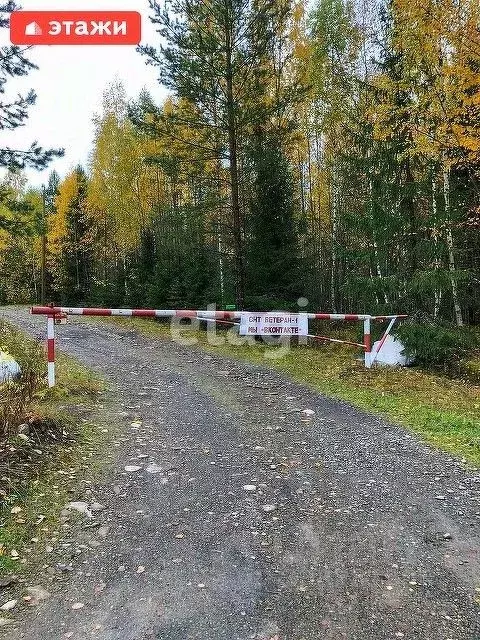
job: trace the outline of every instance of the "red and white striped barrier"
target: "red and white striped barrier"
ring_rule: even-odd
[[[37,306],[31,308],[31,314],[47,316],[47,345],[48,367],[48,383],[50,388],[55,385],[55,324],[69,315],[83,316],[161,318],[184,318],[197,319],[201,321],[237,325],[236,320],[241,320],[245,314],[252,315],[258,312],[198,310],[167,310],[131,309],[77,308],[48,306]],[[289,314],[305,317],[309,320],[356,321],[362,321],[364,325],[364,343],[358,343],[335,339],[327,337],[307,334],[307,337],[319,340],[356,346],[365,351],[365,367],[370,369],[397,319],[407,318],[407,315],[377,316],[362,314],[303,313],[305,314]],[[390,321],[375,353],[372,353],[371,328],[371,320]],[[262,315],[263,311],[257,314]]]
[[[55,384],[55,316],[49,315],[47,318],[47,351],[48,373],[48,383],[49,387],[53,387]]]
[[[74,315],[97,316],[110,317],[108,316],[170,318],[171,317],[225,320],[240,320],[244,314],[261,314],[266,312],[195,310],[162,310],[140,309],[116,309],[94,308],[77,308],[45,306],[31,308],[31,313],[35,315]],[[404,317],[407,316],[375,316],[364,314],[347,314],[305,313],[309,320],[358,321],[372,319],[388,319]]]

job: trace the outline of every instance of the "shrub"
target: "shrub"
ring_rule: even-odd
[[[422,366],[440,368],[447,370],[455,369],[460,361],[472,355],[480,346],[480,341],[474,332],[467,327],[459,327],[428,318],[416,316],[405,321],[395,332],[405,346],[405,355],[414,357],[416,363]]]

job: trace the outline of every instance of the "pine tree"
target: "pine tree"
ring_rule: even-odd
[[[247,243],[249,304],[254,308],[277,308],[288,305],[302,293],[298,233],[295,215],[293,176],[287,159],[278,139],[272,136],[266,137],[260,130],[250,153],[252,182],[253,186],[247,224]]]
[[[5,96],[7,80],[25,76],[37,68],[25,55],[28,48],[24,48],[14,45],[0,47],[0,130],[13,130],[24,125],[28,117],[28,109],[36,103],[36,93],[32,90],[25,95],[19,95],[15,100],[1,99]],[[27,167],[38,169],[43,169],[55,158],[63,156],[64,152],[62,149],[44,149],[35,141],[28,150],[19,150],[8,148],[0,148],[0,167],[21,169]],[[19,8],[10,0],[5,4],[0,5],[0,28],[7,28],[9,24],[9,14]]]
[[[88,179],[85,170],[79,166],[63,180],[58,189],[58,195],[55,201],[55,210],[48,220],[49,226],[47,250],[49,271],[52,275],[53,285],[53,291],[55,298],[64,303],[71,304],[84,304],[88,298],[91,286],[92,260],[92,230],[89,224],[87,207],[86,203]]]
[[[60,183],[60,176],[54,169],[50,174],[48,180],[45,192],[46,200],[46,204],[47,212],[50,214],[54,213],[55,209],[55,201],[58,194],[59,187]]]
[[[227,222],[232,230],[232,245],[235,263],[236,299],[240,309],[244,306],[245,288],[244,210],[242,206],[242,142],[255,125],[262,122],[273,113],[279,114],[286,92],[273,91],[267,101],[265,87],[270,82],[274,89],[282,86],[275,82],[275,68],[268,53],[274,51],[277,34],[291,11],[291,2],[280,2],[240,0],[208,0],[202,3],[189,0],[175,0],[162,9],[157,0],[149,0],[154,14],[152,19],[165,43],[158,51],[151,47],[141,47],[140,51],[147,57],[149,63],[159,68],[160,80],[178,96],[194,106],[193,117],[185,124],[200,133],[200,141],[195,140],[196,148],[203,151],[205,157],[216,158],[227,166],[231,217]],[[172,130],[171,122],[163,120],[156,115],[157,123],[167,132]]]

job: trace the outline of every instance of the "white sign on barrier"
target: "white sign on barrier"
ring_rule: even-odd
[[[242,313],[239,333],[243,336],[251,335],[266,336],[284,336],[291,337],[308,335],[308,314],[265,313]]]

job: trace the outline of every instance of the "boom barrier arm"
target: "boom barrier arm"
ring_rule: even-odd
[[[47,317],[47,348],[48,370],[48,385],[52,388],[55,384],[55,323],[68,315],[105,317],[184,318],[196,319],[206,322],[213,322],[238,326],[242,318],[246,314],[260,315],[265,312],[200,310],[171,310],[127,309],[81,308],[59,307],[52,306],[36,306],[31,308],[31,314],[36,315],[43,315]],[[292,316],[300,315],[311,320],[356,321],[364,322],[364,343],[359,343],[308,334],[310,338],[360,347],[365,351],[365,368],[371,368],[391,331],[396,321],[408,317],[404,315],[384,316],[374,316],[366,314],[339,314],[317,313],[291,314]],[[383,321],[391,320],[375,352],[372,354],[371,325],[372,320]]]

